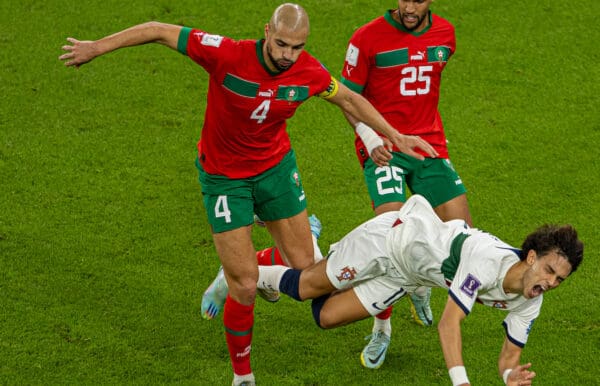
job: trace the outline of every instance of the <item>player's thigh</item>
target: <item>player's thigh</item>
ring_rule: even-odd
[[[303,269],[311,265],[314,261],[314,257],[315,253],[313,245],[312,238],[306,210],[303,211],[291,217],[272,221],[265,221],[266,225],[276,245],[283,257],[292,268]]]
[[[250,179],[231,179],[224,176],[214,175],[209,174],[204,171],[198,161],[196,165],[199,171],[199,179],[202,190],[204,204],[209,223],[211,226],[213,233],[217,233],[229,231],[252,224],[254,212],[253,211],[254,204],[252,195],[254,182]]]
[[[294,152],[290,151],[278,165],[261,175],[257,182],[253,194],[255,205],[255,212],[265,223],[284,259],[294,268],[304,268],[310,265],[314,260],[314,252],[306,208],[306,199]]]
[[[376,315],[383,311],[406,295],[407,291],[403,288],[399,279],[388,275],[384,275],[360,283],[353,288],[356,296],[366,311],[371,315]]]
[[[286,219],[297,215],[306,209],[306,198],[303,187],[294,152],[291,150],[282,160],[279,164],[265,172],[256,178],[256,184],[253,191],[253,197],[255,205],[254,209],[256,214],[265,222]]]
[[[365,319],[371,315],[363,305],[351,287],[347,289],[333,293],[325,302],[320,311],[319,319],[319,323],[322,328],[333,328],[345,325],[355,321]]]
[[[466,194],[462,194],[434,208],[436,213],[443,221],[447,221],[455,219],[461,219],[466,221],[469,226],[472,226],[472,221],[468,205]]]
[[[452,165],[451,161],[447,159],[436,159],[426,158],[420,167],[411,178],[408,185],[412,193],[420,194],[425,197],[434,208],[466,193],[466,189],[460,177]]]

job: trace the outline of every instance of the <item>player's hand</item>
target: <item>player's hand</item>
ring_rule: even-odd
[[[532,384],[532,381],[536,374],[535,372],[529,370],[531,363],[526,363],[528,364],[518,366],[511,371],[507,379],[507,386],[527,386]]]
[[[371,153],[370,152],[370,157],[373,161],[378,167],[385,166],[387,166],[392,157],[391,153],[385,145],[381,145],[373,149]]]
[[[391,140],[394,144],[400,151],[404,153],[420,160],[424,160],[424,156],[416,152],[414,149],[418,148],[419,149],[426,153],[429,157],[434,158],[438,156],[438,154],[432,146],[424,140],[417,136],[413,136],[403,135],[397,132]]]
[[[58,59],[64,61],[66,66],[78,67],[84,64],[89,62],[97,56],[95,45],[93,41],[80,41],[76,39],[70,37],[66,39],[72,45],[66,45],[62,46],[62,50],[68,52],[58,57],[60,58]]]

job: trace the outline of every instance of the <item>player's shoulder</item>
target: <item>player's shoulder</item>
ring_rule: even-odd
[[[384,15],[381,15],[364,24],[360,26],[355,30],[353,34],[353,38],[360,37],[364,35],[368,35],[378,31],[379,30],[388,26],[388,24]]]
[[[483,230],[475,228],[470,228],[465,232],[471,236],[465,241],[464,249],[472,254],[479,256],[485,256],[492,260],[500,260],[503,258],[511,256],[519,257],[521,252],[520,249],[513,247],[496,236]]]
[[[257,41],[248,39],[238,40],[227,36],[209,32],[200,29],[188,28],[189,39],[195,44],[204,48],[208,48],[215,49],[219,51],[255,50]]]
[[[301,72],[325,72],[329,74],[329,71],[319,59],[307,51],[305,49],[300,55],[296,62],[292,68]]]
[[[436,14],[432,13],[431,15],[432,19],[432,25],[437,29],[443,30],[454,31],[455,29],[454,25],[448,20]]]

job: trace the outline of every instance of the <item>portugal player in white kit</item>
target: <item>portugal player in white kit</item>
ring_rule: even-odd
[[[583,243],[578,239],[576,230],[569,225],[560,226],[546,225],[527,236],[520,249],[512,247],[491,234],[470,227],[462,220],[441,221],[427,201],[419,195],[412,195],[399,211],[384,213],[360,225],[331,247],[327,258],[303,271],[280,266],[260,267],[258,287],[278,290],[298,300],[313,299],[313,314],[318,325],[323,328],[333,328],[380,313],[388,307],[419,286],[448,288],[448,300],[438,325],[441,346],[449,373],[454,385],[469,384],[462,358],[460,323],[470,313],[476,301],[508,313],[503,323],[506,333],[499,360],[499,373],[509,385],[528,385],[536,374],[529,370],[530,364],[520,365],[520,356],[534,321],[540,313],[544,292],[555,288],[577,269],[583,257]]]

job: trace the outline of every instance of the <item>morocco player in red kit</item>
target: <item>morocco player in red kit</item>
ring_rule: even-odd
[[[376,215],[400,209],[407,198],[407,189],[426,198],[443,221],[462,219],[471,225],[465,186],[449,160],[444,129],[438,108],[442,72],[456,47],[454,28],[448,21],[430,12],[431,0],[399,0],[397,9],[388,11],[382,16],[361,27],[354,33],[349,42],[342,74],[342,83],[366,97],[373,105],[398,132],[409,135],[418,135],[434,147],[439,156],[435,158],[416,159],[393,149],[393,157],[386,166],[378,166],[368,157],[384,143],[370,128],[355,117],[346,114],[347,119],[357,130],[356,147],[357,154],[363,168],[365,179]],[[361,363],[367,368],[377,368],[383,364],[391,335],[390,308],[376,316],[370,341],[361,354]],[[420,324],[431,325],[434,319],[429,306],[430,289],[421,287],[410,296],[413,318]]]
[[[404,136],[393,129],[365,98],[337,82],[319,62],[303,49],[309,32],[309,19],[303,8],[287,2],[277,8],[264,30],[265,40],[234,40],[200,30],[156,22],[144,23],[95,41],[81,41],[68,37],[69,44],[62,47],[67,52],[59,57],[68,66],[78,67],[99,56],[118,49],[152,42],[161,44],[187,55],[206,70],[210,76],[206,111],[197,160],[204,202],[215,245],[229,289],[224,305],[223,319],[227,344],[234,373],[233,385],[255,385],[250,358],[258,267],[251,235],[254,213],[262,218],[282,255],[292,267],[301,269],[310,266],[315,255],[306,209],[306,201],[294,154],[286,130],[286,120],[291,117],[302,102],[315,94],[338,106],[345,113],[353,116],[384,134],[403,152],[422,158],[414,149],[418,148],[430,157],[437,153],[426,141],[414,136]]]

